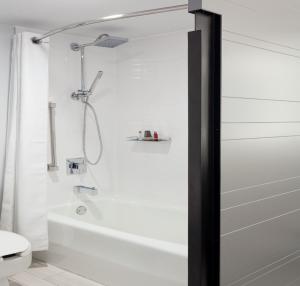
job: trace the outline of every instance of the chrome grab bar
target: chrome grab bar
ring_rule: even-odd
[[[56,138],[55,119],[55,113],[56,103],[50,102],[48,104],[49,114],[50,134],[50,145],[51,157],[51,161],[52,162],[48,163],[48,171],[54,171],[58,170],[57,160],[56,147]]]

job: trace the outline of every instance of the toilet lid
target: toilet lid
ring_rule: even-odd
[[[4,256],[11,255],[18,253],[21,253],[27,250],[30,246],[30,245],[29,241],[20,235],[11,232],[5,231],[0,231],[0,258]]]

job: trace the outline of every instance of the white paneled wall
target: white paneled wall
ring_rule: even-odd
[[[223,44],[223,89],[222,112],[222,236],[221,244],[222,252],[222,285],[280,286],[297,281],[299,268],[300,188],[300,94],[300,58],[291,49],[283,51],[284,48],[253,40],[225,32]]]

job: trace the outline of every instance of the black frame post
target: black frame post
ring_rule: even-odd
[[[221,16],[204,10],[191,10],[195,15],[195,22],[196,30],[188,33],[188,56],[189,90],[188,94],[189,100],[189,195],[189,220],[188,261],[189,265],[188,274],[188,286],[220,286],[220,147],[221,81]],[[191,0],[193,5],[189,6],[195,8],[198,0]]]

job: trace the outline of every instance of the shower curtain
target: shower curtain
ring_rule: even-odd
[[[24,236],[31,242],[33,250],[45,250],[48,246],[47,207],[46,201],[47,159],[47,126],[48,78],[48,43],[38,45],[32,43],[31,38],[38,35],[32,33],[24,32],[14,35],[12,45],[7,117],[6,144],[3,180],[1,187],[3,196],[1,206],[0,229],[16,232]]]

